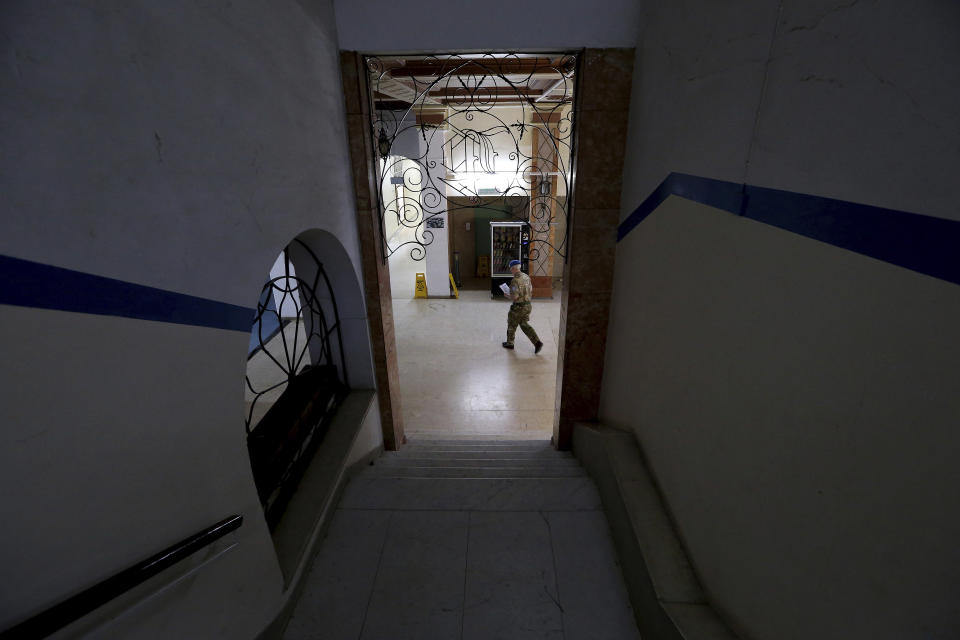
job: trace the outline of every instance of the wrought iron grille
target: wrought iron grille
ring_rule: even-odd
[[[422,261],[446,212],[464,208],[492,210],[499,216],[530,224],[529,258],[532,275],[551,275],[555,255],[566,260],[572,172],[574,112],[573,99],[578,58],[576,54],[488,54],[366,57],[373,103],[372,137],[378,156],[380,226],[384,259],[407,249],[412,259]]]
[[[245,418],[248,448],[256,487],[270,528],[275,527],[306,466],[323,437],[336,410],[349,389],[336,298],[322,263],[307,245],[296,240],[283,251],[283,274],[270,279],[262,290],[253,327],[246,379],[247,414]],[[296,253],[298,270],[291,259],[292,250]]]

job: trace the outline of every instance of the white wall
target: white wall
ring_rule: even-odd
[[[443,226],[431,228],[425,224],[422,231],[425,241],[429,242],[424,261],[425,278],[429,296],[447,297],[450,292],[449,279],[450,267],[449,263],[448,236],[447,190],[442,178],[446,177],[446,169],[443,163],[443,148],[448,132],[442,129],[433,129],[426,139],[420,138],[420,155],[425,158],[425,166],[421,165],[418,170],[427,172],[424,182],[424,188],[419,197],[425,211],[427,220],[437,220]]]
[[[402,156],[412,159],[420,157],[420,148],[419,143],[421,131],[416,127],[416,110],[385,112],[382,120],[387,132],[393,136],[390,153],[395,156]]]
[[[960,486],[956,425],[960,412],[960,382],[954,373],[960,343],[952,337],[960,323],[960,287],[673,196],[620,243],[601,411],[603,422],[636,432],[711,599],[749,639],[954,637],[960,628],[953,587],[960,578],[960,558],[955,541],[960,528],[960,513],[952,487]]]
[[[327,187],[352,184],[346,154],[345,123],[336,38],[330,7],[316,1],[327,22],[315,22],[292,0],[269,9],[245,2],[221,9],[192,4],[112,3],[99,10],[68,2],[45,8],[30,2],[6,2],[3,9],[5,64],[2,91],[4,162],[0,185],[5,200],[4,233],[0,235],[0,253],[251,307],[276,256],[295,235],[320,223],[341,239],[356,265],[359,253],[354,218],[339,214],[352,206],[352,190]]]
[[[960,94],[957,67],[960,57],[960,4],[946,0],[929,0],[910,7],[890,0],[866,4],[784,1],[779,25],[768,60],[768,73],[746,182],[799,191],[814,191],[820,195],[960,220],[957,181],[960,135]]]
[[[422,223],[422,208],[419,202],[425,168],[422,166],[424,151],[421,147],[422,138],[416,124],[415,112],[392,112],[383,116],[387,131],[395,134],[387,171],[389,176],[380,176],[381,206],[388,209],[384,214],[384,230],[388,246],[396,251],[389,258],[392,298],[411,299],[415,294],[415,273],[426,273],[425,255],[418,249],[415,240],[423,241],[423,227],[401,225],[397,220],[400,215],[414,225]],[[411,199],[397,202],[397,191],[389,179],[395,172],[405,179],[401,188],[402,197]],[[434,251],[445,251],[444,245],[434,244]],[[405,242],[415,243],[399,248]]]
[[[368,411],[364,416],[362,424],[357,434],[355,442],[345,463],[347,469],[372,453],[383,449],[383,440],[378,403],[375,398],[370,402]]]
[[[415,161],[406,159],[400,160],[391,159],[391,163],[399,161],[399,172],[404,178],[404,184],[400,185],[402,202],[397,202],[398,192],[388,179],[381,182],[381,206],[388,207],[384,214],[384,231],[388,246],[394,251],[389,257],[389,266],[391,281],[391,293],[393,298],[408,299],[413,298],[415,294],[416,273],[425,273],[426,264],[425,255],[416,242],[423,242],[423,228],[419,226],[422,222],[422,209],[419,202],[420,193],[419,186],[422,181],[423,167]],[[414,150],[411,155],[418,157],[419,150],[414,139]],[[407,225],[398,221],[398,217],[406,219]]]
[[[893,2],[855,3],[785,1],[779,5],[758,0],[725,7],[701,0],[645,3],[643,21],[647,27],[634,65],[629,132],[622,203],[624,215],[631,211],[672,171],[808,193],[960,220],[954,177],[960,133],[960,93],[954,88],[960,41],[954,36],[960,20],[960,4],[936,0],[911,8]]]
[[[529,191],[529,183],[524,182],[524,170],[530,171],[530,163],[526,161],[532,154],[532,132],[529,128],[521,139],[517,139],[517,130],[511,126],[520,123],[544,125],[537,123],[531,109],[517,106],[493,108],[487,111],[473,110],[451,113],[447,119],[451,129],[445,133],[448,141],[453,137],[454,153],[444,161],[456,169],[447,194],[452,197],[477,194],[482,190],[494,189],[527,195]],[[492,155],[487,158],[481,145],[459,143],[462,133],[468,130],[479,131],[489,136]],[[491,168],[496,174],[485,173]],[[464,189],[466,194],[457,190]]]
[[[775,4],[755,1],[722,6],[689,0],[683,2],[647,1],[643,18],[647,27],[635,58],[621,203],[624,216],[644,200],[671,171],[700,175],[718,179],[743,182],[756,114],[763,87],[771,34],[777,22],[777,8]]]
[[[339,319],[339,341],[331,336],[332,359],[339,365],[341,341],[347,367],[346,380],[353,389],[375,389],[375,380],[362,283],[349,268],[352,264],[347,251],[335,235],[320,229],[311,229],[299,235],[297,239],[305,244],[320,259],[335,298],[337,315]],[[298,241],[291,245],[291,258],[306,267],[301,267],[301,276],[311,283],[315,276],[313,257],[308,255]],[[332,323],[335,317],[325,281],[321,277],[316,295],[328,322]]]
[[[342,253],[340,277],[352,282],[359,305],[345,317],[345,348],[367,362],[351,371],[354,386],[373,385],[363,301],[334,17],[330,3],[283,0],[267,6],[249,2],[215,5],[180,2],[57,3],[7,2],[0,11],[4,36],[0,41],[0,137],[5,141],[0,176],[4,207],[0,231],[0,253],[252,308],[278,252],[304,229],[323,229]],[[161,607],[125,623],[124,637],[253,637],[275,616],[283,600],[282,581],[251,477],[242,418],[246,332],[18,307],[0,310],[3,360],[0,410],[0,474],[7,512],[0,536],[6,588],[0,602],[1,629],[235,512],[244,515],[244,525],[228,538],[238,546],[166,597]]]
[[[293,318],[298,316],[303,307],[303,302],[299,294],[295,289],[285,294],[284,289],[297,287],[295,279],[297,275],[293,262],[288,264],[282,251],[269,271],[269,280],[284,278],[281,280],[277,280],[274,286],[273,293],[275,307],[281,318]],[[289,280],[285,277],[289,270]]]
[[[603,0],[599,2],[579,2],[568,0],[547,5],[494,0],[478,4],[466,1],[421,0],[412,4],[399,4],[385,0],[334,0],[341,49],[375,52],[442,51],[544,49],[595,47],[634,47],[636,42],[638,20],[641,4],[638,0]]]
[[[171,324],[5,306],[0,317],[5,359],[0,399],[3,409],[0,463],[8,512],[2,529],[4,580],[7,585],[0,600],[0,625],[4,628],[28,614],[44,608],[237,512],[245,517],[244,525],[230,538],[240,544],[161,616],[162,624],[200,634],[262,627],[269,608],[278,601],[282,584],[250,474],[242,418],[242,376],[247,338],[243,333]],[[220,602],[224,593],[245,606],[224,610],[218,606],[206,614],[196,604]],[[132,637],[150,637],[151,629],[140,627]]]
[[[960,484],[956,461],[960,453],[956,326],[960,326],[960,288],[955,285],[673,196],[619,243],[600,412],[603,422],[635,431],[711,600],[742,637],[758,639],[843,638],[951,638],[960,634],[955,595],[960,579],[960,512],[953,488]],[[944,1],[902,7],[896,3],[752,2],[735,9],[700,0],[645,3],[646,30],[636,58],[621,217],[626,217],[672,171],[959,219],[960,93],[953,79],[960,64],[960,6]]]

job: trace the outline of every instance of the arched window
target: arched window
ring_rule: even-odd
[[[271,531],[277,524],[306,467],[323,437],[336,410],[349,391],[349,381],[340,328],[340,318],[334,291],[320,260],[307,244],[298,239],[290,243],[279,256],[261,292],[252,329],[246,376],[246,424],[248,448],[255,484]]]

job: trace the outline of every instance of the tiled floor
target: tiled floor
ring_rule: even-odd
[[[485,291],[463,291],[459,299],[394,299],[393,305],[400,376],[402,412],[406,434],[411,437],[451,438],[456,437],[494,437],[502,439],[550,439],[553,427],[560,306],[559,298],[534,300],[530,322],[545,345],[535,356],[533,346],[524,334],[518,329],[513,352],[500,347],[505,338],[508,303],[502,298],[493,300]]]
[[[638,640],[639,636],[596,488],[572,455],[554,451],[548,442],[552,432],[559,312],[559,300],[535,300],[531,321],[546,347],[537,355],[527,338],[518,332],[515,351],[503,350],[508,302],[490,299],[489,292],[464,292],[459,299],[393,300],[405,427],[409,442],[400,451],[388,453],[348,482],[284,636],[286,640],[326,639],[333,640]]]
[[[572,456],[554,451],[543,441],[492,442],[486,439],[431,442],[414,439],[402,451],[388,454],[349,483],[305,583],[304,589],[284,636],[286,640],[457,640],[639,640],[639,636],[596,489]],[[504,479],[502,471],[525,469],[524,477]],[[472,470],[468,477],[459,477],[464,467]]]

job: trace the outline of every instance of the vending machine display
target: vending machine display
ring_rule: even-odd
[[[513,276],[509,267],[509,261],[517,259],[521,261],[521,268],[524,272],[528,272],[529,248],[529,224],[524,222],[491,222],[491,294],[495,297],[504,295],[499,286],[504,283],[509,283]]]

